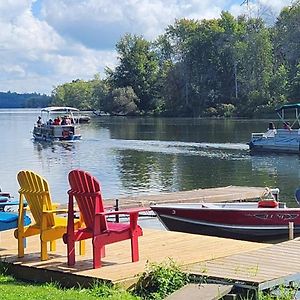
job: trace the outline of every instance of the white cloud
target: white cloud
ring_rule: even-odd
[[[0,71],[0,90],[5,91],[10,90],[20,92],[31,92],[33,91],[51,93],[53,86],[76,78],[89,79],[95,74],[102,71],[106,65],[112,65],[115,61],[115,54],[111,51],[91,50],[75,41],[71,43],[58,34],[46,21],[35,18],[32,14],[31,9],[32,1],[10,1],[4,5],[1,1],[0,8],[0,24],[1,28],[0,37],[0,58],[1,62]]]
[[[116,61],[116,56],[114,49],[116,42],[127,32],[143,35],[148,39],[153,39],[163,32],[168,25],[173,24],[175,19],[186,18],[198,19],[218,17],[222,10],[227,9],[235,15],[242,13],[249,7],[240,6],[241,0],[145,0],[16,0],[0,1],[0,61],[0,90],[6,91],[29,92],[37,91],[49,93],[54,86],[77,78],[86,79],[92,78],[95,73],[102,72],[105,66],[113,66]],[[290,4],[290,0],[259,0],[260,3],[278,13],[283,6]],[[255,9],[258,2],[253,3]]]
[[[163,32],[167,25],[174,23],[174,19],[183,17],[196,19],[218,17],[222,9],[223,1],[219,0],[216,1],[204,0],[120,0],[108,1],[110,0],[88,0],[84,1],[66,0],[44,0],[42,14],[42,18],[64,37],[83,43],[94,48],[112,48],[122,35],[127,32],[144,35],[147,39],[153,39]]]

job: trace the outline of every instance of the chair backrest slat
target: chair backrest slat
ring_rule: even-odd
[[[27,202],[35,222],[39,226],[41,226],[42,218],[43,204],[46,210],[52,210],[52,204],[50,192],[48,184],[46,180],[37,174],[31,171],[26,170],[24,171],[20,171],[17,176],[18,181],[20,186],[19,192],[21,197],[23,195]],[[54,224],[54,217],[52,213],[47,216],[47,226],[52,227]]]
[[[75,197],[78,206],[85,224],[88,229],[93,230],[96,210],[97,207],[98,211],[96,212],[104,212],[104,208],[100,184],[98,180],[90,174],[88,172],[76,169],[71,171],[68,176],[71,189],[68,193]],[[101,217],[101,222],[100,227],[102,231],[107,229],[106,217]]]

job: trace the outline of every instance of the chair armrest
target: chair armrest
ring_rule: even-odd
[[[59,209],[55,210],[49,210],[41,212],[44,214],[56,213],[59,214],[67,213],[69,211],[66,209]]]
[[[107,205],[109,206],[104,206],[104,209],[114,209],[116,207],[112,205]]]
[[[150,211],[152,209],[148,208],[133,208],[131,209],[122,210],[116,211],[112,211],[97,213],[96,215],[108,216],[111,215],[122,215],[127,214],[125,215],[138,214],[140,212],[146,211]]]

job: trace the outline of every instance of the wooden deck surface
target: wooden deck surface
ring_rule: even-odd
[[[27,239],[27,247],[25,250],[25,257],[20,260],[17,256],[17,242],[13,235],[13,230],[0,233],[1,238],[0,245],[0,253],[2,260],[8,262],[15,271],[16,276],[22,279],[49,280],[59,281],[64,285],[70,285],[79,281],[81,285],[86,281],[97,278],[110,281],[115,283],[119,282],[128,285],[136,280],[136,275],[141,274],[145,269],[147,261],[159,263],[165,261],[171,258],[181,265],[189,265],[209,260],[214,260],[231,255],[244,253],[251,250],[256,250],[263,249],[271,245],[256,243],[205,236],[150,229],[144,229],[144,235],[139,239],[140,253],[140,261],[135,263],[130,262],[130,242],[129,240],[106,246],[106,252],[107,256],[103,259],[103,267],[95,270],[92,267],[91,240],[86,240],[87,252],[85,256],[76,256],[77,262],[74,267],[67,267],[66,247],[60,239],[57,244],[57,251],[50,255],[49,261],[39,261],[39,236],[31,237]],[[49,271],[50,277],[48,276],[46,271]]]
[[[153,204],[177,202],[176,203],[190,202],[188,203],[197,202],[223,202],[244,201],[252,199],[256,199],[260,197],[266,188],[260,187],[232,186],[226,186],[228,187],[211,188],[201,189],[186,191],[165,193],[161,193],[154,195],[143,195],[126,197],[122,197],[118,198],[120,207],[124,208],[137,206],[148,207]],[[108,205],[115,205],[115,199],[108,199],[104,201]]]
[[[300,240],[298,239],[293,240],[251,251],[244,253],[237,254],[226,257],[220,258],[210,261],[193,264],[187,268],[188,272],[198,275],[203,275],[209,278],[223,279],[242,282],[242,285],[254,286],[261,290],[267,288],[287,282],[295,280],[300,281]]]

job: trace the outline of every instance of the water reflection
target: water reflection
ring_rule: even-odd
[[[300,185],[299,181],[300,175],[300,171],[299,167],[300,163],[300,156],[292,154],[275,154],[267,153],[265,154],[256,154],[251,156],[252,171],[258,174],[265,174],[274,180],[277,184],[281,191],[280,196],[285,200],[293,206],[297,206],[294,200],[294,192]],[[280,183],[284,182],[284,184]]]
[[[59,150],[60,148],[58,147],[62,147],[65,150],[69,151],[73,151],[75,148],[75,142],[54,142],[38,141],[34,141],[33,139],[33,143],[35,150],[37,150],[39,152],[45,150],[45,149],[49,149],[53,152],[55,152]]]
[[[82,141],[74,143],[37,143],[32,141],[32,126],[36,119],[37,113],[7,111],[0,113],[0,128],[1,136],[7,146],[1,148],[0,163],[0,186],[16,196],[18,188],[16,180],[16,175],[20,169],[30,169],[40,174],[48,180],[55,202],[67,203],[67,193],[68,187],[67,176],[70,170],[77,168],[89,171],[100,180],[105,199],[130,194],[153,193],[232,185],[261,186],[280,187],[283,197],[292,200],[292,195],[299,182],[299,157],[274,155],[260,156],[250,156],[247,144],[251,132],[264,130],[268,122],[264,120],[222,120],[143,118],[112,118],[104,117],[94,118],[90,124],[81,126]]]

